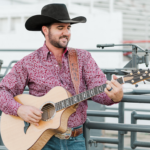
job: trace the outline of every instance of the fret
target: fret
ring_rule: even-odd
[[[57,109],[57,103],[55,103],[55,109],[57,112],[58,107]]]
[[[61,110],[62,109],[61,102],[58,102],[59,110]]]
[[[62,108],[65,108],[64,101],[61,101]]]
[[[99,93],[99,87],[100,86],[96,87],[96,90],[99,95],[100,91]]]
[[[102,87],[103,87],[103,91],[101,92],[104,92],[105,87],[106,89],[106,84],[103,84]]]
[[[66,105],[66,100],[64,100],[64,108],[68,107]]]
[[[103,86],[99,86],[98,89],[99,93],[102,93],[103,91]]]
[[[71,100],[72,106],[74,103],[73,96],[72,98],[71,96]]]
[[[87,93],[85,91],[83,94],[83,98],[84,100],[87,99]]]
[[[94,89],[91,89],[90,92],[92,98],[95,94]]]
[[[87,93],[87,98],[90,98],[92,96],[90,94],[90,90],[88,90]]]
[[[77,96],[75,96],[73,97],[74,103],[74,104],[78,102],[77,100]]]
[[[66,103],[66,107],[70,106],[69,105],[69,99],[66,99],[65,101]]]
[[[80,102],[80,94],[78,94],[77,97],[77,102]]]
[[[81,102],[83,100],[82,96],[82,92],[80,95],[79,93],[79,101]]]
[[[71,106],[71,98],[68,98],[69,106]]]
[[[97,87],[95,87],[94,90],[95,95],[99,94],[97,90]]]

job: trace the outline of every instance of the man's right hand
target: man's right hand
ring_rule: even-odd
[[[23,120],[27,122],[35,125],[37,126],[40,124],[38,124],[42,117],[42,114],[43,112],[37,108],[32,106],[25,105],[21,105],[18,109],[17,112],[18,116],[22,118]]]

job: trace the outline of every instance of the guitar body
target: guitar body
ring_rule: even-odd
[[[58,132],[63,133],[67,130],[67,124],[69,116],[76,111],[76,106],[74,105],[59,111],[55,113],[54,117],[51,120],[47,121],[42,121],[42,119],[39,123],[39,127],[32,124],[30,124],[29,129],[28,127],[26,134],[24,131],[24,127],[25,125],[23,120],[19,117],[14,116],[10,115],[5,115],[7,114],[2,113],[1,120],[1,131],[2,139],[6,147],[10,150],[41,150],[51,137]],[[58,86],[49,91],[46,95],[41,97],[37,97],[30,95],[24,94],[16,96],[14,99],[21,104],[33,106],[39,109],[41,109],[42,106],[49,101],[55,103],[56,103],[65,99],[69,97],[71,97],[71,95],[68,91],[63,88]]]

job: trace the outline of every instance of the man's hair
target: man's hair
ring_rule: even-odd
[[[50,25],[42,25],[45,26],[50,29],[50,28],[52,24],[48,24]],[[45,38],[45,35],[43,31],[42,32],[42,28],[41,26],[41,31]]]

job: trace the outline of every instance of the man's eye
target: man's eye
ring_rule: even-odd
[[[59,31],[60,30],[64,29],[62,27],[58,27]]]

